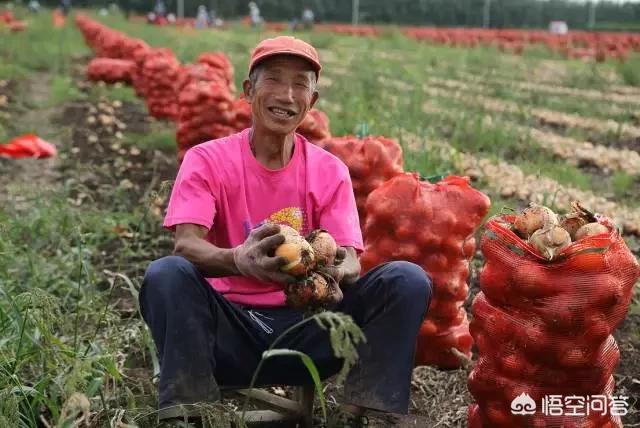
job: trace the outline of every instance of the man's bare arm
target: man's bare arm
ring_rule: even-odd
[[[205,277],[222,277],[240,275],[257,279],[266,282],[273,282],[283,284],[295,281],[294,277],[281,271],[281,267],[288,263],[287,258],[271,256],[276,247],[284,242],[285,238],[280,232],[280,226],[272,224],[265,224],[251,231],[244,243],[232,249],[220,248],[205,240],[207,231],[204,227],[193,224],[185,224],[176,226],[176,232],[174,254],[181,256],[192,262]]]
[[[205,227],[193,224],[181,224],[176,226],[174,250],[172,254],[184,257],[195,265],[205,277],[220,277],[231,276],[240,274],[235,264],[232,249],[219,248],[204,239],[208,231]]]

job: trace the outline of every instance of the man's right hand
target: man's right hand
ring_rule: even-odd
[[[280,257],[275,257],[269,256],[285,239],[283,235],[279,233],[280,229],[279,225],[267,223],[251,231],[245,242],[233,250],[233,258],[237,269],[242,275],[255,278],[265,282],[272,282],[284,284],[296,281],[294,277],[281,271],[280,268],[288,263],[287,259]]]

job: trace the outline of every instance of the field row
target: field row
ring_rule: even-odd
[[[424,92],[429,96],[455,99],[470,107],[480,108],[494,113],[522,115],[528,115],[535,119],[541,124],[564,129],[579,128],[586,131],[594,132],[601,136],[617,135],[620,141],[611,141],[612,144],[624,145],[624,139],[635,140],[640,139],[640,127],[612,120],[604,120],[556,111],[544,108],[524,106],[517,103],[496,98],[469,93],[464,83],[450,80],[444,82],[438,78],[438,83],[444,83],[443,88],[427,84],[423,86]]]
[[[620,93],[590,89],[575,88],[531,81],[514,80],[510,80],[500,77],[489,77],[485,75],[480,75],[464,70],[455,70],[457,80],[450,79],[452,84],[456,84],[466,89],[471,87],[477,90],[487,92],[487,88],[499,86],[499,87],[514,88],[524,91],[540,93],[550,95],[559,95],[579,98],[589,100],[640,106],[640,89],[631,87],[623,87],[626,93]],[[443,84],[447,84],[447,79],[442,79]],[[425,71],[430,75],[429,70]]]
[[[640,176],[640,153],[632,150],[610,148],[606,146],[559,135],[553,132],[532,127],[509,123],[508,128],[514,131],[519,135],[529,139],[541,148],[568,163],[575,166],[592,165],[598,167],[604,175],[618,171],[622,171],[631,176]],[[452,109],[448,109],[427,101],[423,106],[424,112],[428,114],[438,114],[453,117],[457,113]]]
[[[410,133],[404,133],[401,138],[410,153],[415,154],[425,150],[435,151],[438,157],[448,160],[456,166],[459,173],[480,181],[493,193],[503,198],[515,198],[525,203],[532,201],[541,204],[545,204],[561,207],[569,207],[572,201],[578,201],[598,212],[613,218],[625,233],[640,235],[640,210],[630,208],[608,200],[591,192],[564,186],[554,180],[547,177],[525,173],[518,167],[503,161],[498,161],[460,151],[447,142],[436,140],[426,140]]]

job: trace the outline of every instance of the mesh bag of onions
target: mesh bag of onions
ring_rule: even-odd
[[[479,358],[468,379],[469,390],[477,402],[469,407],[469,427],[621,427],[619,417],[606,412],[583,412],[586,416],[553,416],[543,413],[543,398],[553,395],[587,397],[597,395],[612,395],[615,384],[613,374],[619,359],[619,350],[611,333],[625,317],[631,301],[633,287],[640,274],[640,267],[610,219],[595,216],[574,202],[573,211],[561,219],[547,208],[533,205],[520,215],[503,215],[488,220],[481,244],[485,264],[480,275],[480,292],[473,301],[470,330],[478,348]],[[536,403],[537,412],[525,415],[512,413],[515,399],[525,393]]]
[[[315,109],[311,109],[305,117],[305,118],[296,131],[297,132],[302,135],[309,141],[314,143],[332,137],[329,128],[329,120],[327,115],[322,111]]]
[[[365,206],[367,198],[373,190],[379,187],[386,181],[398,174],[403,172],[403,158],[401,146],[395,141],[382,137],[368,136],[361,139],[353,136],[346,136],[342,137],[334,137],[318,142],[317,144],[338,157],[346,164],[349,169],[360,221],[360,225],[363,230],[366,219],[366,211]]]
[[[425,320],[420,330],[417,342],[416,365],[434,365],[446,369],[459,367],[462,363],[452,348],[471,358],[472,339],[469,333],[467,315],[463,306],[468,294],[469,261],[474,255],[476,244],[473,233],[480,225],[490,206],[489,197],[471,187],[466,177],[448,177],[435,184],[420,180],[417,174],[405,173],[396,176],[371,193],[366,203],[367,219],[364,231],[365,239],[365,250],[361,257],[363,273],[381,263],[396,260],[406,260],[420,265],[431,277],[434,287],[434,294]]]
[[[103,81],[107,83],[114,83],[118,82],[127,83],[131,83],[135,67],[135,63],[133,61],[117,59],[103,58],[95,58],[90,61],[87,70],[87,78],[91,81]]]
[[[150,115],[156,118],[163,118],[173,120],[177,119],[178,113],[178,108],[174,86],[180,70],[180,64],[173,52],[169,49],[159,49],[153,49],[146,55],[142,69],[142,77],[145,82],[145,95],[147,105]]]
[[[234,100],[232,83],[233,75],[233,69],[228,59],[222,53],[209,53],[200,55],[198,63],[186,65],[181,68],[175,84],[175,91],[178,96],[178,125],[176,135],[178,146],[178,159],[180,163],[189,148],[210,140],[227,136],[235,132]]]
[[[186,151],[193,146],[210,140],[227,136],[235,132],[234,128],[230,125],[233,120],[233,113],[231,109],[233,105],[233,96],[225,82],[219,81],[195,81],[186,85],[180,92],[178,97],[179,109],[179,119],[176,137],[178,144],[178,158],[180,162]]]

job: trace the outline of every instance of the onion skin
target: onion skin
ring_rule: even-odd
[[[600,234],[609,233],[609,229],[605,225],[595,222],[593,223],[589,223],[584,225],[577,231],[575,236],[575,240],[579,240],[588,236],[598,235]]]
[[[571,239],[569,234],[566,230],[559,226],[551,226],[545,229],[540,229],[533,233],[528,243],[538,250],[543,257],[549,260],[553,260],[556,255],[571,244]]]
[[[532,236],[534,232],[552,225],[558,225],[558,219],[556,214],[552,210],[547,207],[531,203],[529,208],[525,209],[515,220],[513,226],[515,230],[519,233],[521,237],[528,237]]]
[[[576,241],[576,233],[580,228],[588,223],[588,220],[584,217],[578,214],[569,214],[561,221],[560,226],[566,230],[569,234],[572,240]]]
[[[275,256],[284,258],[289,262],[280,269],[296,277],[301,277],[307,275],[309,271],[315,267],[315,256],[311,245],[300,235],[294,229],[287,226],[281,226],[280,233],[285,236],[285,242],[276,248],[275,252]]]
[[[331,296],[336,292],[337,286],[334,279],[330,276],[315,271],[310,273],[307,277],[295,283],[287,285],[285,289],[286,300],[288,305],[294,309],[305,310],[311,310],[325,307],[331,300]]]
[[[309,234],[306,239],[310,244],[314,252],[317,267],[330,266],[334,264],[337,250],[337,244],[333,238],[326,230],[320,229],[316,229]]]

